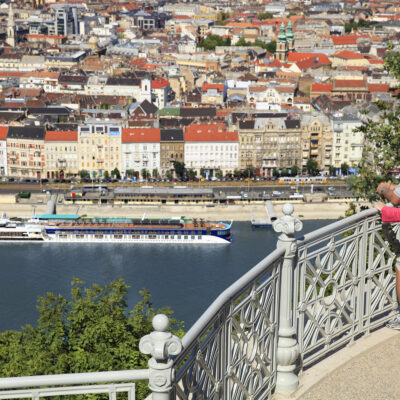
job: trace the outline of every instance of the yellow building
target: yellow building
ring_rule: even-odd
[[[95,120],[78,127],[78,160],[79,170],[87,170],[91,177],[102,177],[106,171],[109,173],[116,168],[121,172],[121,157],[122,153],[121,142],[121,126],[115,121],[99,121]]]

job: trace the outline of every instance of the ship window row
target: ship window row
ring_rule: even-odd
[[[75,231],[66,230],[62,233],[66,233],[70,232],[76,235],[83,234],[102,234],[127,235],[137,234],[142,235],[179,235],[179,234],[187,236],[190,235],[199,235],[206,234],[206,231],[198,230],[180,231],[182,230],[159,230],[155,231],[147,230],[138,230],[133,232],[128,230],[125,231],[121,230],[105,230],[107,231],[99,230],[83,230]]]

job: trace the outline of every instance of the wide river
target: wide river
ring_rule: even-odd
[[[1,259],[0,266],[0,331],[11,330],[19,330],[24,324],[36,324],[38,313],[36,309],[37,297],[42,296],[49,292],[69,297],[72,279],[76,277],[82,280],[88,285],[95,283],[103,285],[122,277],[130,287],[127,300],[130,311],[140,299],[139,290],[146,288],[152,295],[152,302],[156,308],[168,305],[175,311],[175,316],[185,322],[185,330],[189,329],[192,324],[218,295],[222,291],[262,259],[276,247],[277,234],[271,229],[252,229],[249,222],[235,222],[233,226],[233,242],[229,245],[168,245],[144,244],[140,245],[118,244],[60,244],[48,243],[0,244]],[[333,222],[327,220],[304,221],[303,234]]]

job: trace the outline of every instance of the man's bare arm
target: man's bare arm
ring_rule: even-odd
[[[389,201],[392,205],[396,206],[400,205],[400,197],[399,197],[395,194],[393,190],[386,187],[382,187],[378,192],[378,193]]]

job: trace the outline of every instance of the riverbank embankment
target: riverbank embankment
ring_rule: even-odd
[[[266,219],[266,213],[264,204],[217,205],[213,206],[199,205],[79,205],[71,205],[57,204],[57,214],[78,214],[82,216],[142,218],[144,214],[149,218],[167,218],[177,216],[183,216],[191,218],[203,218],[210,221],[250,221],[253,215],[255,219]],[[335,220],[344,216],[345,212],[349,207],[348,203],[342,202],[331,202],[327,203],[294,203],[294,216],[300,219],[308,220],[325,219],[330,219]],[[0,212],[5,212],[8,217],[19,217],[32,216],[34,213],[39,214],[46,214],[46,204],[14,203],[16,204],[0,204]],[[274,204],[275,209],[278,216],[282,215],[282,204]]]

